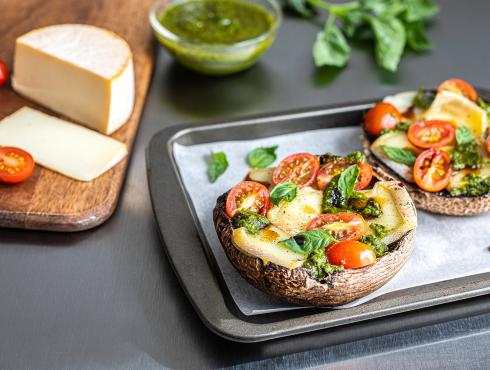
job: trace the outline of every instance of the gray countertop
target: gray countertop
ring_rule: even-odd
[[[166,52],[157,47],[155,72],[119,206],[111,220],[96,229],[74,234],[51,233],[1,229],[0,237],[0,367],[4,369],[71,368],[79,369],[192,368],[222,367],[240,363],[244,367],[303,367],[329,366],[341,368],[485,368],[490,360],[490,314],[484,313],[480,315],[344,344],[330,345],[322,332],[263,343],[247,345],[229,342],[213,334],[202,324],[187,300],[165,256],[152,215],[145,172],[145,149],[151,137],[162,128],[179,123],[277,111],[371,98],[404,89],[413,89],[421,84],[432,86],[449,77],[458,76],[482,87],[490,87],[488,33],[489,2],[481,1],[441,1],[442,11],[430,29],[430,36],[436,46],[433,52],[417,56],[409,52],[396,75],[376,69],[370,52],[355,48],[352,61],[344,71],[329,69],[314,70],[311,59],[311,44],[318,27],[314,23],[287,16],[277,41],[259,64],[247,72],[224,78],[209,78],[193,74],[176,65]]]

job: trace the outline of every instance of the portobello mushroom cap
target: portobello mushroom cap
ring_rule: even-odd
[[[416,207],[429,212],[443,215],[458,216],[469,216],[481,214],[490,211],[490,194],[478,197],[458,196],[451,196],[446,192],[439,192],[435,193],[427,192],[421,189],[415,184],[407,182],[391,169],[387,166],[370,150],[371,142],[364,132],[363,143],[364,152],[368,161],[383,180],[390,180],[395,179],[404,183]]]
[[[226,202],[227,192],[218,198],[213,213],[213,218],[218,237],[230,262],[247,281],[257,288],[268,294],[285,301],[296,304],[315,306],[336,306],[346,304],[367,295],[380,288],[396,275],[409,258],[414,248],[415,230],[410,230],[397,241],[389,245],[389,251],[382,257],[377,259],[376,263],[362,268],[354,269],[348,269],[328,275],[322,283],[311,277],[307,269],[300,267],[291,269],[269,262],[265,264],[262,259],[248,254],[236,247],[233,241],[233,230],[232,223],[226,212]]]

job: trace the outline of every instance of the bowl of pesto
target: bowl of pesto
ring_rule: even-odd
[[[211,75],[224,75],[234,73],[250,67],[258,60],[274,41],[282,17],[280,8],[276,0],[182,0],[166,1],[156,1],[150,12],[150,23],[159,42],[183,65],[198,72]]]

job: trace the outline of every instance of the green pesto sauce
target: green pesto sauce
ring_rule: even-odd
[[[163,26],[186,41],[210,44],[230,44],[255,38],[269,31],[274,26],[274,19],[263,7],[240,0],[191,0],[169,6],[159,19]]]

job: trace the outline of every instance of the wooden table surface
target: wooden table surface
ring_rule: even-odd
[[[310,57],[311,43],[317,30],[315,25],[293,17],[286,17],[277,41],[259,65],[247,72],[233,76],[215,79],[198,76],[178,67],[164,50],[156,48],[156,64],[152,83],[119,206],[107,223],[93,230],[70,234],[0,229],[0,368],[5,369],[109,369],[212,368],[241,364],[243,368],[296,368],[318,366],[346,369],[363,368],[372,369],[485,368],[490,362],[488,345],[490,338],[490,298],[480,300],[482,315],[334,346],[332,342],[342,337],[342,330],[322,332],[269,342],[247,345],[229,342],[213,334],[203,325],[184,295],[162,249],[151,210],[145,174],[145,148],[152,136],[162,128],[172,124],[291,109],[369,98],[424,84],[429,87],[451,76],[458,76],[486,88],[490,87],[488,36],[490,4],[483,0],[469,2],[441,1],[442,11],[429,32],[436,45],[434,52],[418,56],[410,54],[403,60],[399,73],[395,75],[376,70],[370,53],[355,49],[352,62],[344,71],[314,69]],[[437,320],[437,311],[430,311],[431,315]],[[384,324],[389,325],[394,318],[387,318]]]

